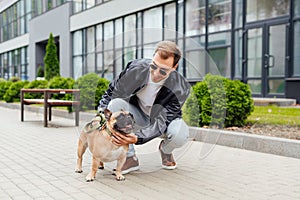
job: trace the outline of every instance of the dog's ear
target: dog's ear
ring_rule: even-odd
[[[104,113],[106,120],[109,120],[112,114],[112,112],[108,109],[106,109],[105,108]]]

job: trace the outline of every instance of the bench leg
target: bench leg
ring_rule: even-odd
[[[24,103],[23,98],[24,100],[24,94],[22,90],[20,93],[20,98],[21,102],[20,100],[21,104],[21,120],[23,123],[24,119]]]
[[[52,108],[50,104],[49,106],[49,121],[53,120],[52,119]]]
[[[24,104],[25,103],[21,102],[21,120],[23,123],[24,119]]]
[[[75,125],[78,126],[79,126],[79,106],[75,106]]]
[[[48,123],[47,122],[48,118],[47,114],[48,106],[47,108],[47,103],[44,103],[44,127],[47,127]]]

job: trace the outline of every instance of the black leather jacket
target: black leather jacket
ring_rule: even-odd
[[[171,121],[177,118],[181,118],[182,113],[181,109],[190,92],[190,85],[183,76],[182,76],[176,71],[172,71],[157,95],[150,113],[150,125],[134,133],[138,136],[138,140],[136,144],[142,144],[165,133]],[[138,106],[138,103],[136,93],[146,85],[150,74],[149,67],[149,63],[151,63],[151,59],[138,59],[128,63],[126,67],[120,74],[118,78],[111,82],[108,89],[102,97],[100,101],[99,109],[102,108],[106,108],[111,99],[118,98],[122,98],[130,103]]]

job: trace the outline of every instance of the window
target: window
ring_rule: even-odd
[[[219,46],[230,45],[231,43],[231,33],[229,32],[223,32],[225,33],[211,34],[208,36],[208,47]]]
[[[35,1],[35,15],[40,15],[43,11],[43,7],[42,3],[44,2],[40,1]]]
[[[87,29],[87,39],[86,37],[87,45],[87,53],[90,53],[95,52],[95,34],[94,27],[91,27]]]
[[[73,38],[73,55],[82,55],[83,51],[83,47],[82,49],[83,46],[82,43],[83,45],[82,36],[82,31],[80,30],[75,32],[74,31]]]
[[[226,77],[230,78],[231,72],[231,48],[229,47],[222,47],[224,48],[211,49],[209,50],[209,54],[213,62],[210,66],[209,72],[216,72],[216,69],[218,73],[223,76]]]
[[[242,78],[242,67],[243,63],[242,62],[242,58],[243,36],[242,30],[240,30],[235,32],[235,48],[234,52],[235,54],[234,58],[235,66],[235,72],[234,77],[237,78]]]
[[[293,75],[296,76],[300,76],[300,53],[299,55],[300,49],[300,39],[299,41],[300,35],[300,21],[296,21],[294,25],[294,62],[293,60],[294,71]]]
[[[122,50],[123,44],[123,28],[122,19],[117,19],[115,22],[115,74],[119,74],[123,68],[123,54]]]
[[[83,0],[73,0],[73,12],[75,13],[79,12],[83,10]]]
[[[131,16],[127,16],[124,20],[124,43],[125,47],[135,46],[136,44],[136,16],[134,15],[129,15]]]
[[[137,44],[136,37],[136,15],[131,15],[127,17],[126,17],[124,21],[124,62],[126,63],[136,58],[136,42]]]
[[[80,30],[73,33],[73,75],[74,79],[76,79],[81,76],[83,75],[83,37],[82,39],[83,35],[82,30]]]
[[[169,40],[174,40],[176,37],[176,9],[175,4],[169,4],[165,6],[164,19],[164,39]]]
[[[277,17],[290,14],[289,13],[290,5],[290,0],[278,0],[274,1],[270,0],[247,0],[247,8],[246,21],[249,22]]]
[[[208,30],[209,32],[213,32],[231,29],[231,0],[209,0],[208,11],[208,20],[207,18],[208,26]]]
[[[102,76],[103,72],[103,37],[102,24],[96,26],[96,45],[97,43],[96,49],[97,53],[96,58],[97,61],[96,66],[96,73]]]
[[[145,11],[144,14],[144,31],[143,29],[144,37],[144,42],[145,44],[155,42],[161,41],[162,39],[162,8],[160,7],[156,8],[155,8]]]
[[[294,17],[300,17],[300,1],[294,1]]]
[[[104,58],[103,62],[104,66],[104,77],[108,79],[108,80],[112,80],[113,78],[113,72],[114,68],[113,64],[114,58],[114,54],[113,49],[114,45],[113,22],[111,21],[104,24],[104,53],[103,58]]]
[[[91,27],[87,29],[86,39],[87,43],[87,48],[86,46],[87,51],[86,60],[86,71],[87,73],[91,72],[95,72],[95,34],[94,27]]]
[[[241,27],[242,27],[243,23],[243,2],[245,1],[241,0],[236,0],[235,7],[235,26],[236,28]]]
[[[186,36],[201,34],[205,33],[205,18],[206,14],[205,9],[205,0],[193,1],[194,0],[189,0],[187,1],[186,2]]]
[[[86,0],[86,7],[87,9],[93,7],[95,4],[95,0]]]
[[[206,56],[207,54],[205,50],[203,49],[204,50],[191,51],[187,51],[186,53],[186,57],[184,58],[186,63],[186,78],[191,79],[200,79],[205,76],[206,64],[205,65],[206,60]]]
[[[122,19],[119,19],[115,21],[115,47],[118,48],[122,48],[123,44],[123,32]]]

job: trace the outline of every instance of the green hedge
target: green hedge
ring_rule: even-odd
[[[109,81],[108,80],[104,78],[100,78],[97,74],[93,73],[89,73],[83,76],[82,76],[75,81],[74,88],[76,89],[80,89],[80,94],[81,110],[93,110],[97,109],[98,104],[101,97],[108,88]]]
[[[9,87],[6,91],[3,97],[4,100],[9,103],[12,102],[19,102],[20,100],[20,90],[30,82],[28,81],[18,81],[16,82],[12,82]]]
[[[55,77],[51,79],[48,84],[48,88],[53,89],[73,89],[75,81],[71,78],[59,77]],[[72,100],[72,94],[53,94],[52,97],[52,99],[71,100]]]
[[[4,100],[4,96],[6,92],[9,88],[12,83],[11,81],[6,81],[5,79],[1,78],[0,81],[0,100]]]
[[[254,109],[254,105],[253,100],[251,96],[251,91],[249,85],[243,83],[238,80],[232,80],[219,76],[215,75],[207,74],[202,82],[199,82],[192,87],[193,91],[190,96],[187,100],[183,108],[183,116],[186,122],[190,125],[217,127],[242,126],[245,124],[247,118],[251,113]]]
[[[46,80],[34,80],[32,81],[23,88],[30,89],[44,89],[48,87],[48,81]],[[39,99],[44,98],[42,93],[25,93],[24,98],[29,99]]]

